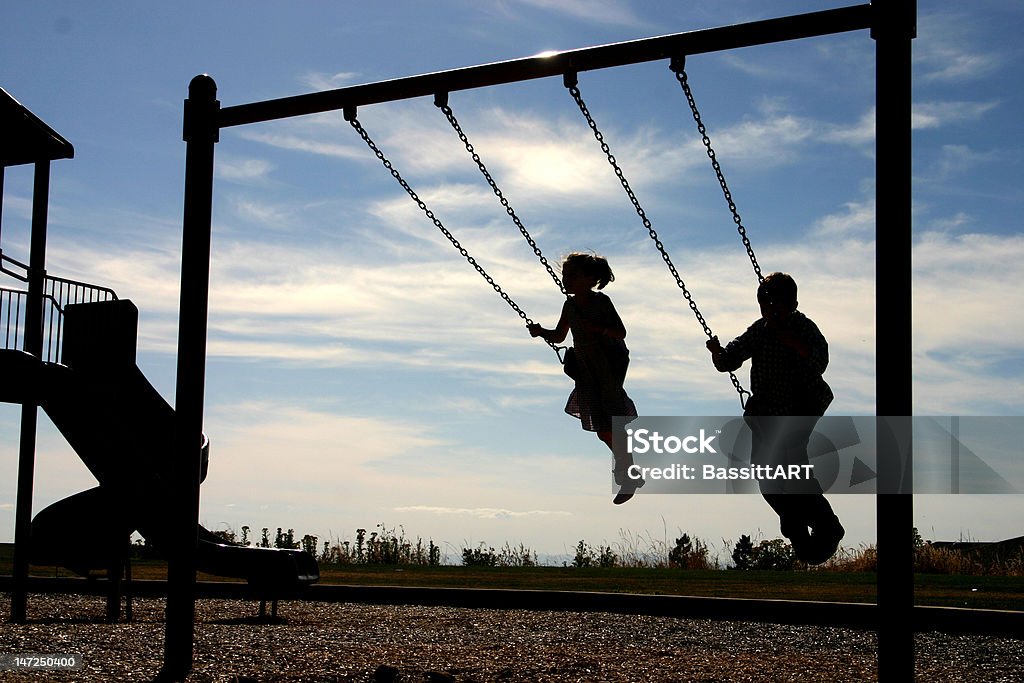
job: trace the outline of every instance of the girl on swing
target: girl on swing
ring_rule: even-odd
[[[556,344],[562,342],[571,330],[576,367],[572,375],[576,383],[565,407],[565,412],[579,419],[584,430],[594,432],[613,452],[615,482],[620,488],[613,502],[620,505],[632,498],[635,490],[644,484],[643,479],[628,477],[628,467],[633,464],[629,454],[614,452],[612,436],[612,416],[637,417],[636,407],[623,388],[630,353],[624,341],[626,330],[609,297],[599,291],[615,278],[606,258],[594,254],[575,252],[565,257],[561,265],[563,285],[568,295],[557,324],[552,330],[535,323],[528,327],[531,335]],[[567,374],[571,371],[567,362]]]

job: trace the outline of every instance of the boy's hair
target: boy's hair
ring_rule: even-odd
[[[788,306],[797,307],[797,286],[794,279],[790,275],[780,272],[775,272],[766,276],[760,284],[757,291],[758,302],[769,302]]]
[[[607,259],[592,253],[578,252],[572,252],[562,260],[561,268],[563,272],[568,267],[577,269],[584,274],[597,280],[597,289],[603,289],[607,284],[615,279]]]

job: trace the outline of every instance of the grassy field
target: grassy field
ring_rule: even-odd
[[[877,575],[871,572],[801,571],[785,572],[767,571],[695,570],[637,568],[504,567],[346,565],[321,567],[321,584],[480,588],[612,592],[742,598],[779,599],[865,603],[875,603]],[[1017,610],[1024,610],[1024,581],[1019,577],[916,574],[915,579],[915,603],[921,605]],[[166,563],[156,560],[137,560],[132,563],[133,579],[166,579]],[[39,577],[74,576],[66,569],[32,566],[30,575]],[[11,550],[10,544],[0,544],[0,575],[11,575]],[[201,574],[200,580],[225,580]]]

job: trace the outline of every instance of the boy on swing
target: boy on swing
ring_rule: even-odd
[[[750,380],[752,393],[746,403],[744,416],[752,435],[751,463],[757,465],[808,465],[807,445],[815,425],[833,399],[832,391],[822,376],[828,364],[828,344],[815,323],[797,309],[797,286],[792,277],[784,273],[772,273],[764,278],[756,291],[761,315],[746,331],[723,348],[716,336],[707,342],[714,365],[721,373],[737,370],[747,359],[751,359]],[[763,497],[779,516],[782,534],[789,539],[798,558],[809,564],[820,564],[832,557],[845,533],[817,481],[812,477],[798,481],[762,480],[758,482]]]

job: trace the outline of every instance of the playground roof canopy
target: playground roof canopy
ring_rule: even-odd
[[[4,167],[74,157],[74,148],[70,143],[9,94],[6,90],[0,88],[0,157],[0,164]]]

